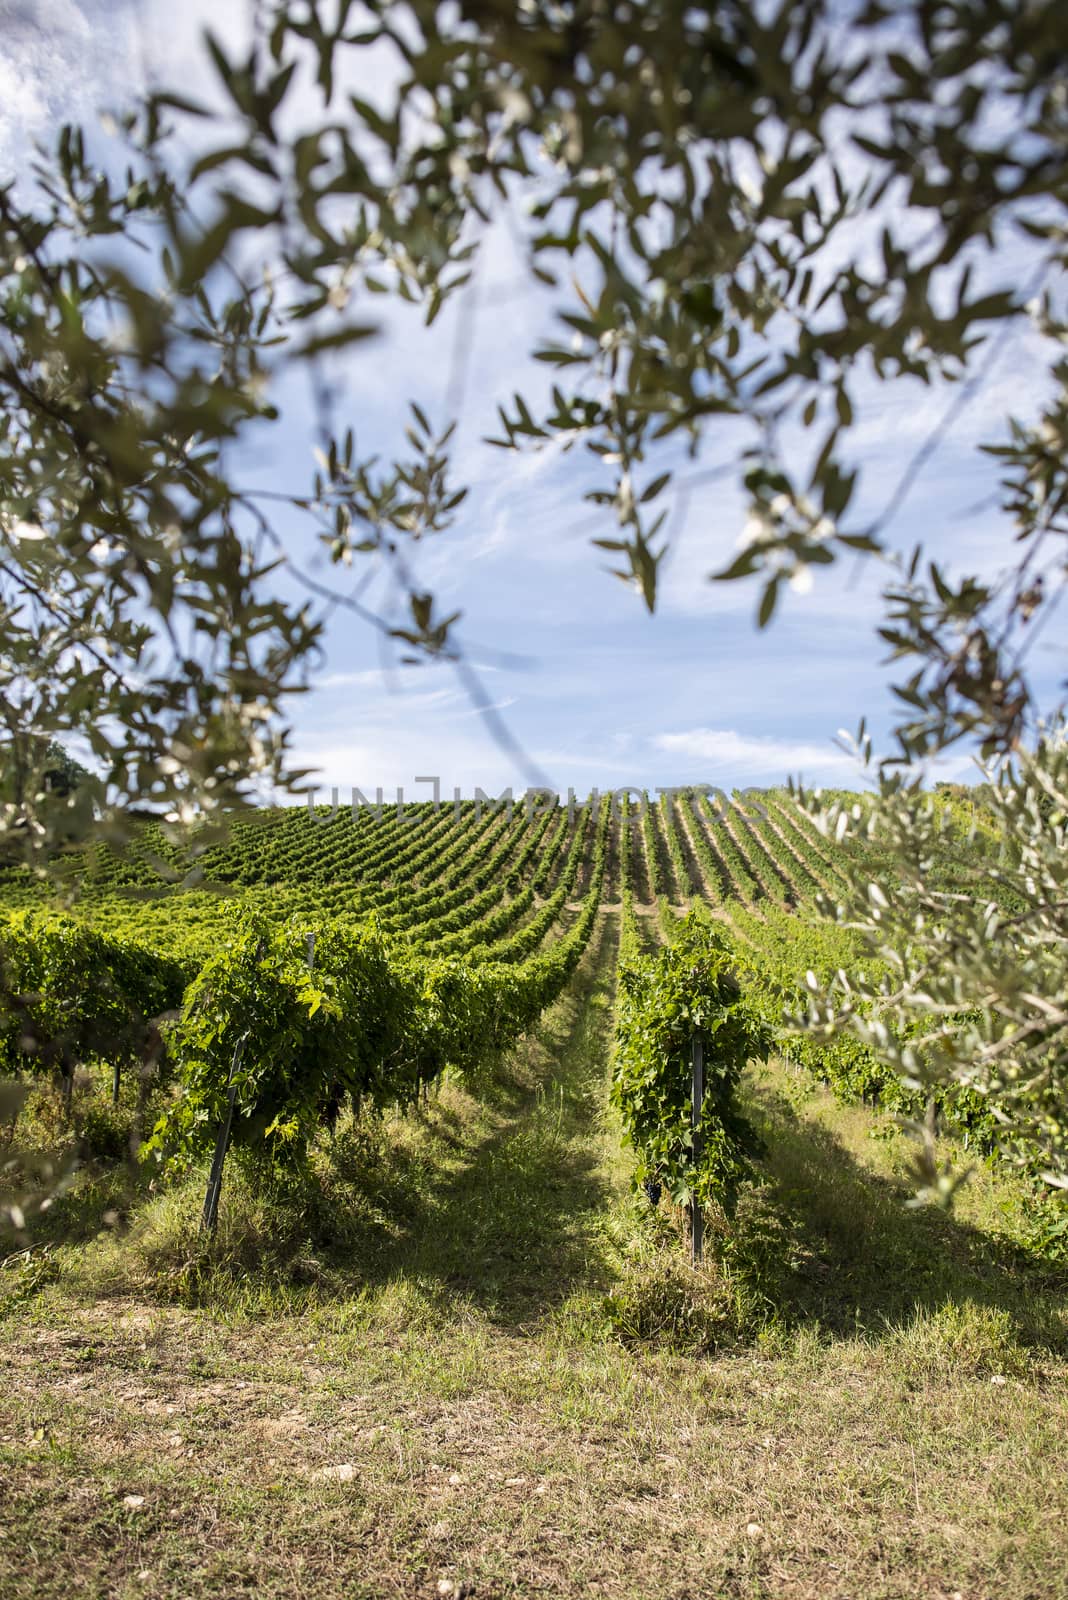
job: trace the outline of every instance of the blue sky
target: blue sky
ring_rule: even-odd
[[[337,361],[338,423],[355,427],[361,450],[393,451],[411,398],[440,426],[457,380],[457,316],[470,335],[454,475],[472,488],[454,530],[420,547],[415,568],[445,609],[463,608],[462,634],[491,699],[539,773],[557,789],[705,782],[722,786],[772,783],[799,774],[812,782],[849,783],[854,768],[833,741],[865,713],[876,730],[886,729],[891,702],[876,629],[882,573],[872,561],[818,570],[810,594],[789,594],[772,628],[758,634],[751,586],[710,584],[706,575],[731,556],[745,519],[741,495],[730,478],[695,487],[664,573],[657,616],[604,569],[605,558],[588,540],[614,531],[580,496],[596,481],[597,465],[589,454],[510,456],[480,442],[495,429],[495,405],[518,389],[535,396],[550,378],[527,354],[539,333],[552,329],[553,296],[527,282],[510,231],[492,230],[465,307],[455,300],[428,334],[413,316],[391,310],[381,336]],[[296,764],[320,769],[320,785],[419,793],[415,775],[437,774],[445,789],[522,787],[529,776],[494,741],[449,667],[392,668],[375,637],[352,616],[337,612],[314,690],[293,706]],[[187,93],[209,87],[196,42],[202,22],[239,24],[245,7],[61,0],[0,0],[0,176],[19,170],[30,138],[47,138],[58,117],[90,117],[156,72],[179,77]],[[1030,415],[1040,384],[1036,343],[1024,328],[1010,338],[978,396],[927,468],[890,533],[903,548],[921,539],[956,564],[987,572],[1000,564],[1009,541],[995,511],[967,512],[996,486],[995,470],[974,448],[996,434],[1006,413]],[[863,475],[859,513],[884,505],[907,461],[940,419],[953,394],[890,388],[873,391],[856,434]],[[258,488],[306,488],[313,465],[314,423],[305,384],[291,381],[279,397],[286,424],[251,442],[240,463],[242,478]],[[723,429],[688,470],[717,466],[737,449],[738,436]],[[1035,665],[1051,696],[1059,667],[1051,632]],[[317,557],[297,525],[282,530],[310,564]],[[964,757],[944,767],[945,776],[967,776]]]

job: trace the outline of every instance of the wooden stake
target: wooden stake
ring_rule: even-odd
[[[692,1101],[691,1114],[694,1137],[693,1148],[693,1158],[695,1165],[699,1162],[701,1152],[698,1132],[704,1096],[704,1076],[703,1043],[699,1035],[695,1034],[692,1040]],[[691,1235],[692,1261],[695,1266],[701,1262],[703,1253],[703,1216],[700,1205],[695,1196],[691,1203]]]
[[[227,1107],[219,1128],[205,1199],[202,1220],[202,1229],[213,1234],[216,1230],[224,1162],[230,1140],[237,1087],[235,1079],[242,1061],[248,1035],[244,1034],[238,1042],[233,1057],[228,1082]]]

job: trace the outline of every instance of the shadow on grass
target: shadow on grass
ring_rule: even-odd
[[[197,1233],[200,1178],[155,1199],[135,1221],[129,1237],[97,1261],[86,1251],[78,1277],[97,1294],[137,1289],[201,1304],[299,1303],[302,1294],[318,1302],[352,1299],[398,1284],[414,1287],[421,1302],[446,1311],[466,1302],[505,1326],[534,1324],[579,1289],[601,1287],[608,1274],[593,1240],[606,1211],[606,1182],[592,1128],[601,1114],[611,1012],[606,983],[615,965],[614,928],[606,918],[569,988],[503,1068],[473,1093],[435,1095],[399,1123],[347,1122],[317,1150],[309,1174],[267,1190],[250,1181],[236,1152],[227,1163],[218,1236],[212,1244]]]
[[[421,1136],[405,1144],[381,1145],[376,1160],[363,1160],[358,1136],[335,1150],[331,1167],[347,1188],[360,1196],[361,1226],[353,1215],[346,1222],[344,1245],[363,1285],[373,1288],[397,1279],[415,1280],[431,1299],[465,1299],[502,1324],[520,1325],[536,1319],[600,1276],[589,1236],[606,1206],[606,1182],[589,1129],[600,1113],[610,1017],[604,977],[614,966],[614,940],[605,923],[570,987],[519,1053],[512,1073],[498,1076],[478,1091],[483,1132],[472,1143],[463,1118],[445,1103],[433,1100],[419,1115]]]
[[[637,1344],[651,1338],[695,1350],[749,1343],[768,1327],[816,1330],[822,1337],[883,1339],[930,1317],[1000,1328],[1018,1344],[1065,1351],[1068,1279],[1008,1241],[934,1209],[908,1209],[909,1188],[859,1162],[833,1130],[802,1114],[766,1080],[751,1089],[751,1112],[768,1145],[763,1184],[746,1192],[731,1224],[709,1222],[709,1274],[694,1278],[671,1220],[635,1204],[626,1264],[606,1244],[606,1227],[615,1206],[598,1139],[612,1019],[607,985],[615,963],[615,920],[607,918],[570,987],[501,1072],[472,1095],[446,1092],[395,1124],[348,1123],[320,1146],[308,1177],[267,1192],[251,1183],[235,1156],[228,1165],[218,1237],[210,1242],[198,1233],[203,1174],[137,1205],[129,1237],[83,1250],[76,1278],[94,1295],[135,1291],[219,1308],[284,1312],[308,1303],[351,1303],[397,1288],[402,1306],[448,1315],[467,1305],[504,1327],[533,1327],[577,1294],[604,1298],[609,1326]],[[108,1186],[71,1201],[89,1223]]]
[[[64,1113],[57,1088],[46,1081],[35,1082],[18,1120],[0,1141],[0,1203],[25,1197],[32,1220],[33,1249],[85,1243],[110,1226],[124,1224],[149,1195],[152,1174],[135,1156],[134,1127],[151,1127],[163,1102],[160,1094],[142,1099],[129,1073],[122,1082],[120,1104],[112,1105],[110,1068],[98,1063],[81,1069],[69,1122]],[[38,1212],[35,1201],[50,1196],[47,1209]]]
[[[403,1191],[384,1196],[386,1214],[404,1221],[400,1238],[369,1240],[372,1249],[363,1254],[366,1282],[401,1277],[418,1280],[427,1291],[470,1299],[497,1320],[519,1324],[543,1314],[589,1281],[594,1272],[586,1223],[602,1211],[606,1199],[604,1181],[594,1154],[571,1135],[582,1110],[566,1084],[560,1084],[556,1095],[549,1093],[514,1107],[505,1125],[488,1137],[449,1176],[431,1176],[425,1187],[407,1177],[407,1216]]]
[[[715,1244],[721,1259],[754,1299],[786,1327],[813,1326],[832,1336],[881,1336],[911,1323],[920,1312],[954,1315],[981,1309],[999,1316],[1019,1343],[1063,1351],[1068,1347],[1068,1273],[1038,1260],[1021,1247],[933,1207],[909,1208],[909,1186],[862,1165],[830,1129],[800,1115],[785,1097],[762,1084],[751,1091],[751,1113],[766,1141],[765,1183],[745,1195],[733,1226],[720,1230]]]

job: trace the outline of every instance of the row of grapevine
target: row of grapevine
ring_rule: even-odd
[[[686,857],[676,813],[674,796],[666,795],[661,798],[659,808],[659,818],[680,898],[688,899],[699,892],[699,884],[695,881]]]
[[[592,834],[594,841],[592,872],[599,886],[602,879],[609,813],[607,808],[601,806],[595,827],[592,818],[592,807],[586,806],[582,813],[566,858],[558,885],[532,918],[506,942],[470,948],[469,954],[472,959],[492,959],[496,961],[513,961],[523,959],[538,946],[561,915],[573,889],[586,856],[587,838]]]
[[[756,826],[779,867],[791,882],[796,903],[821,897],[830,897],[833,891],[827,877],[819,870],[812,853],[802,850],[791,836],[773,809],[765,805],[766,817]]]
[[[792,799],[782,798],[773,793],[767,797],[766,803],[771,814],[798,851],[820,875],[823,879],[836,889],[841,889],[845,882],[845,877],[834,846],[819,830]]]
[[[645,951],[645,938],[634,910],[633,869],[637,849],[630,814],[630,804],[628,796],[622,803],[622,813],[619,834],[620,916],[620,933],[617,959],[620,966],[635,959]]]
[[[336,923],[276,925],[252,916],[227,949],[205,966],[189,990],[176,1038],[182,1095],[159,1121],[149,1148],[179,1164],[204,1155],[224,1114],[228,1090],[234,1093],[234,1141],[263,1160],[301,1162],[318,1126],[333,1120],[346,1100],[354,1106],[406,1103],[447,1067],[474,1075],[526,1030],[563,988],[586,947],[599,908],[605,867],[606,828],[595,833],[590,886],[573,926],[547,948],[520,960],[455,958],[404,951],[371,927],[356,929]],[[306,962],[310,934],[314,942],[314,968]]]
[[[641,830],[649,887],[656,906],[658,923],[662,938],[669,944],[676,934],[677,920],[672,904],[673,892],[677,892],[672,881],[671,860],[668,837],[663,825],[664,817],[660,805],[650,805],[647,794],[643,792],[643,803],[641,819]]]
[[[624,799],[619,837],[620,917],[620,931],[617,959],[620,965],[633,960],[643,952],[644,944],[637,918],[634,911],[634,899],[631,879],[633,846],[633,833],[629,815],[629,797]]]
[[[750,871],[748,861],[738,845],[733,835],[710,805],[706,796],[696,797],[693,815],[698,819],[698,825],[704,828],[726,872],[729,892],[746,904],[753,904],[760,896],[760,889]]]
[[[729,870],[712,843],[696,811],[696,798],[692,795],[686,795],[680,812],[681,824],[687,832],[692,850],[701,870],[704,899],[711,904],[722,904],[731,895],[731,880]]]
[[[550,889],[561,869],[561,863],[565,859],[564,848],[568,827],[568,818],[565,812],[561,812],[551,830],[548,846],[542,853],[532,879],[532,885],[536,894],[543,895]]]
[[[491,820],[478,831],[462,830],[445,850],[439,848],[429,857],[412,865],[422,868],[405,882],[390,881],[379,887],[338,886],[329,903],[338,906],[338,895],[347,897],[347,909],[355,916],[373,911],[381,917],[395,920],[398,926],[409,926],[429,912],[448,912],[465,903],[472,891],[479,892],[495,882],[502,865],[512,856],[518,835],[503,816]]]
[[[824,920],[817,921],[781,910],[769,911],[761,918],[743,912],[732,918],[736,966],[756,1000],[780,1056],[805,1070],[846,1102],[865,1101],[898,1116],[923,1118],[928,1094],[916,1084],[907,1084],[875,1057],[868,1045],[851,1033],[823,1034],[802,1025],[810,1010],[809,974],[819,990],[859,969],[892,988],[897,979],[896,969],[865,954],[850,928]],[[996,1143],[997,1129],[984,1098],[973,1089],[958,1085],[941,1091],[935,1099],[941,1117],[967,1141],[989,1149]],[[925,1026],[917,1023],[907,1037],[922,1059],[924,1033],[937,1022],[933,1019]]]
[[[765,846],[751,820],[739,807],[735,806],[725,815],[722,825],[731,835],[747,866],[750,877],[758,884],[761,897],[775,904],[786,904],[790,899],[793,891],[790,884]]]
[[[163,1046],[156,1019],[180,1005],[190,974],[188,965],[127,940],[107,936],[69,917],[15,911],[0,921],[0,1060],[5,1071],[16,1075],[58,1072],[68,1101],[76,1066],[94,1056],[111,1062],[116,1097],[121,1067],[127,1063],[160,1055]]]
[[[510,935],[535,905],[533,889],[528,885],[512,898],[502,900],[500,891],[486,891],[487,896],[492,895],[489,906],[481,908],[482,896],[477,897],[480,904],[480,915],[469,920],[463,918],[454,929],[452,917],[431,919],[409,936],[415,948],[431,949],[437,954],[448,954],[494,946],[506,935]]]
[[[361,911],[374,910],[386,924],[399,929],[425,926],[428,921],[458,915],[443,931],[463,926],[465,921],[473,921],[499,898],[501,877],[511,875],[510,864],[522,835],[522,827],[506,826],[502,820],[499,825],[488,828],[473,843],[467,839],[465,849],[456,852],[450,851],[441,871],[428,874],[422,885],[414,889],[393,885],[388,890],[373,896],[360,896],[353,907]]]
[[[772,1037],[751,997],[741,989],[733,973],[733,952],[722,929],[692,914],[666,948],[645,957],[636,950],[632,930],[627,930],[618,977],[617,1017],[611,1099],[620,1114],[625,1138],[635,1152],[635,1179],[656,1195],[662,1187],[678,1205],[717,1203],[730,1213],[742,1180],[751,1174],[751,1159],[759,1150],[759,1140],[737,1106],[737,1087],[747,1061],[768,1054]],[[691,1063],[695,1036],[704,1042],[705,1093],[697,1129],[692,1126]]]
[[[652,899],[658,902],[661,898],[670,899],[670,886],[665,853],[662,848],[655,820],[656,810],[649,802],[647,793],[643,793],[642,799],[641,826],[647,874]]]

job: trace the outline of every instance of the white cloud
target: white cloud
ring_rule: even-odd
[[[55,124],[83,116],[100,80],[96,70],[98,50],[88,19],[74,0],[0,0],[0,177],[13,176],[24,163],[31,142],[50,135]]]
[[[789,775],[855,777],[858,769],[854,758],[829,744],[744,734],[737,731],[704,727],[654,736],[654,746],[669,753],[715,764],[716,769],[742,777],[762,777],[782,779]]]
[[[315,681],[315,689],[320,692],[315,701],[304,703],[318,713],[326,712],[328,721],[335,724],[349,715],[357,715],[361,725],[393,724],[401,720],[409,721],[422,712],[438,714],[448,708],[468,702],[461,687],[449,685],[431,686],[429,680],[424,679],[425,687],[413,687],[409,680],[403,683],[376,669],[349,672],[337,671]],[[356,699],[343,691],[362,687],[370,692]]]
[[[723,781],[762,780],[783,781],[789,776],[815,782],[839,783],[848,788],[866,786],[856,757],[830,743],[743,734],[733,730],[697,728],[658,735],[652,740],[655,746],[682,758],[709,764]],[[944,755],[922,765],[923,776],[926,782],[975,780],[979,773],[972,755]]]
[[[589,751],[549,750],[538,750],[536,754],[538,762],[549,771],[579,769],[588,772],[593,768],[598,779],[605,773],[626,777],[636,783],[641,774],[636,761],[626,762],[606,757],[600,752],[591,758]]]
[[[373,668],[355,671],[339,671],[327,673],[313,679],[313,687],[316,692],[327,692],[342,689],[363,687],[380,689],[386,686],[386,676],[381,669]]]
[[[376,787],[382,787],[388,799],[400,788],[409,799],[428,799],[431,785],[415,783],[416,775],[438,775],[442,796],[451,798],[454,786],[469,796],[477,785],[496,794],[509,784],[518,789],[525,787],[523,778],[486,736],[480,736],[477,728],[466,735],[454,730],[443,737],[435,723],[418,717],[377,726],[361,716],[354,725],[351,738],[345,739],[336,720],[320,733],[303,734],[298,729],[291,767],[315,769],[312,782],[324,794],[332,787],[339,787],[342,799],[347,803],[353,786],[372,798]]]
[[[379,667],[355,670],[344,670],[329,672],[312,678],[312,688],[317,693],[359,688],[404,694],[418,703],[439,702],[445,698],[456,698],[456,692],[441,687],[431,690],[417,686],[416,674],[422,673],[422,683],[426,684],[426,669],[399,666],[391,670]]]

